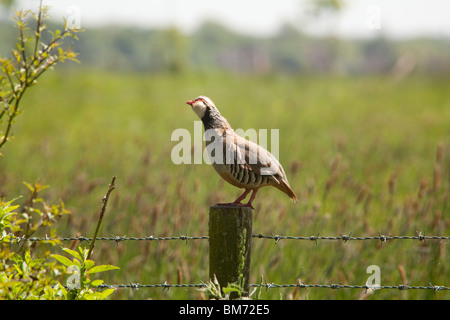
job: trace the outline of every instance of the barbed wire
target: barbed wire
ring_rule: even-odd
[[[408,290],[410,289],[415,290],[419,289],[426,290],[434,290],[435,292],[443,290],[450,290],[450,287],[444,286],[436,286],[431,284],[428,286],[420,286],[398,285],[383,285],[385,286],[377,285],[372,286],[368,285],[357,285],[335,284],[305,284],[300,282],[296,284],[281,284],[269,283],[258,285],[260,284],[251,284],[250,287],[265,287],[266,289],[273,288],[315,288],[338,289],[364,289],[366,290],[371,289],[375,290],[382,289],[391,289]]]
[[[396,236],[379,234],[378,236],[363,236],[357,237],[351,235],[341,234],[338,236],[320,236],[320,234],[312,236],[296,236],[270,235],[257,234],[252,236],[252,238],[273,240],[277,243],[282,240],[305,240],[318,242],[320,240],[343,241],[343,243],[350,241],[354,241],[377,240],[382,242],[386,242],[390,240],[414,240],[418,241],[437,240],[450,240],[450,236],[426,236],[417,231],[416,236]],[[450,290],[450,286],[441,286],[429,284],[428,286],[392,285],[375,286],[363,285],[333,284],[306,284],[299,281],[298,283],[288,284],[265,283],[261,284],[250,284],[249,287],[270,289],[279,288],[295,288],[307,290],[311,288],[334,289],[362,289],[366,291],[370,289],[377,290],[395,289],[403,291],[406,290],[432,290],[436,292],[446,290]],[[189,236],[185,235],[157,237],[153,235],[142,237],[138,237],[116,236],[112,235],[109,237],[97,237],[95,241],[113,241],[117,243],[124,241],[154,241],[159,244],[160,241],[164,241],[181,240],[187,243],[191,240],[209,240],[209,236]],[[159,284],[142,284],[138,283],[120,284],[102,284],[96,287],[103,289],[130,289],[137,290],[143,288],[162,288],[163,291],[173,288],[206,288],[207,284],[203,283],[195,284],[171,284],[167,282]],[[90,242],[94,239],[78,235],[73,237],[48,237],[47,235],[43,237],[33,237],[29,238],[23,237],[12,237],[9,242],[35,241],[33,242],[48,241],[86,241]]]
[[[95,241],[113,241],[117,242],[126,241],[154,241],[158,243],[159,241],[176,240],[181,240],[185,241],[194,240],[206,240],[210,238],[207,236],[186,236],[184,235],[176,236],[158,237],[154,236],[138,237],[116,236],[113,235],[109,237],[97,237]],[[32,242],[49,241],[85,241],[89,242],[93,240],[93,238],[86,237],[82,236],[68,237],[50,237],[46,236],[41,238],[37,237],[32,237],[28,238],[24,237],[17,237],[11,238],[11,242],[32,241]]]
[[[277,243],[281,240],[306,240],[318,242],[320,240],[337,240],[345,242],[352,241],[377,240],[384,242],[391,240],[416,240],[420,241],[435,240],[450,240],[450,236],[435,236],[437,235],[427,236],[423,235],[422,232],[417,232],[417,236],[396,236],[379,234],[378,236],[352,236],[352,232],[348,235],[344,234],[340,234],[340,236],[320,236],[320,234],[312,236],[299,236],[267,235],[260,234],[252,235],[253,238],[262,239],[272,239]],[[158,243],[162,241],[181,240],[187,242],[191,240],[208,240],[210,236],[189,236],[185,235],[160,237],[154,236],[137,237],[117,236],[112,235],[109,237],[97,237],[96,240],[103,241],[113,241],[117,242],[128,241],[154,241]],[[30,241],[34,242],[47,241],[86,241],[90,242],[94,239],[92,238],[82,236],[68,237],[32,237],[28,238],[24,237],[12,237],[9,241],[19,243],[23,241]]]
[[[397,289],[402,291],[407,290],[432,290],[436,292],[446,290],[450,290],[450,287],[446,286],[439,286],[430,284],[426,286],[394,285],[373,285],[375,286],[367,285],[358,285],[336,284],[305,284],[301,282],[291,284],[277,284],[273,283],[255,284],[250,284],[249,287],[254,288],[265,288],[266,290],[276,288],[294,288],[305,289],[314,288],[337,289],[362,289],[367,290],[371,289],[375,290],[386,289]],[[152,288],[163,288],[163,291],[172,288],[206,288],[208,285],[204,283],[196,284],[171,284],[166,282],[161,284],[141,284],[137,283],[121,284],[102,284],[96,287],[107,289],[120,289],[127,288],[131,289]]]
[[[260,234],[252,236],[255,238],[272,239],[276,242],[283,240],[308,240],[317,242],[319,240],[340,240],[344,242],[350,241],[379,240],[382,242],[386,242],[389,240],[416,240],[420,241],[433,240],[450,240],[450,236],[426,236],[421,233],[423,232],[417,232],[417,236],[400,236],[384,235],[380,233],[378,236],[369,236],[353,237],[351,232],[349,235],[343,234],[339,236],[320,236],[320,234],[313,236],[289,236],[273,235],[269,236]]]

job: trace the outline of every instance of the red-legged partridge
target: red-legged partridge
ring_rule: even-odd
[[[234,186],[245,189],[244,193],[231,203],[217,204],[224,205],[247,206],[253,208],[252,203],[259,188],[266,186],[274,186],[289,196],[295,203],[298,199],[290,186],[283,168],[277,159],[268,151],[264,148],[236,134],[226,119],[220,113],[212,101],[212,100],[204,96],[200,96],[195,99],[186,102],[203,122],[205,130],[206,145],[209,149],[213,166],[222,178]],[[245,205],[240,202],[252,191],[249,201]]]

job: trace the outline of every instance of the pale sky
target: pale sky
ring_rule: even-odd
[[[316,23],[305,20],[305,0],[229,0],[223,1],[201,0],[44,0],[44,4],[52,8],[51,13],[52,17],[76,17],[83,29],[104,24],[117,24],[150,28],[157,28],[175,26],[187,32],[192,32],[203,22],[207,20],[218,22],[236,31],[247,34],[262,36],[274,34],[283,23],[287,22],[300,26],[307,27],[310,33],[320,34],[332,32],[337,35],[364,37],[370,37],[382,33],[388,36],[398,37],[423,35],[434,37],[450,37],[450,0],[346,0],[346,8],[336,16]],[[38,0],[18,0],[19,6],[29,9],[37,6]]]

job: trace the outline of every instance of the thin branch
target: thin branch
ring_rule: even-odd
[[[111,192],[115,189],[115,185],[114,185],[116,177],[114,176],[109,186],[108,190],[106,194],[102,199],[103,205],[100,212],[99,218],[93,238],[93,239],[90,245],[87,257],[87,259],[90,259],[94,246],[100,226],[103,219],[104,215]]]
[[[22,58],[22,62],[24,70],[25,78],[23,84],[20,76],[18,79],[19,81],[24,90],[26,90],[25,89],[28,83],[28,70],[27,59],[25,49],[25,40],[24,31],[23,20],[23,16],[20,17],[20,22],[22,23],[19,28],[20,36],[20,53]],[[18,65],[20,71],[20,63],[16,64]]]
[[[36,28],[35,44],[34,49],[33,61],[35,61],[37,58],[38,49],[41,33],[42,14],[43,9],[42,6],[42,0],[40,0],[38,16]]]

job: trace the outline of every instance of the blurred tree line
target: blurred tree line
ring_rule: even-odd
[[[296,26],[284,25],[275,36],[261,38],[235,33],[216,23],[206,22],[197,31],[188,35],[175,28],[153,30],[115,26],[89,28],[79,36],[80,40],[73,43],[73,49],[79,53],[79,59],[83,67],[106,69],[122,71],[155,72],[170,72],[179,73],[193,70],[200,71],[222,70],[239,73],[276,73],[340,75],[371,74],[392,74],[398,77],[402,77],[412,73],[442,75],[450,75],[450,39],[440,38],[423,38],[404,40],[392,40],[380,34],[370,39],[353,40],[334,37],[313,37],[305,35]],[[0,19],[0,53],[6,56],[5,48],[11,48],[15,42],[17,33],[9,19]],[[73,63],[63,67],[74,68]]]

